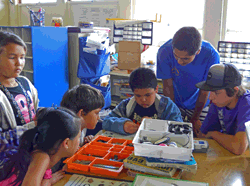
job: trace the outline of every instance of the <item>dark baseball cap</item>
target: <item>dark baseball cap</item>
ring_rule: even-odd
[[[240,86],[242,78],[240,73],[239,71],[234,65],[230,64],[215,64],[210,67],[207,77],[207,80],[205,81],[200,82],[196,84],[196,87],[202,90],[209,91],[213,91],[228,88],[232,88],[236,86]]]

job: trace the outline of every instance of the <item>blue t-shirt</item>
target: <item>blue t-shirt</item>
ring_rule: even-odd
[[[221,107],[218,107],[212,103],[210,107],[207,115],[200,129],[202,133],[207,134],[207,132],[212,131],[216,131],[223,132],[227,134],[234,135],[238,132],[245,131],[245,123],[250,120],[250,92],[248,91],[241,97],[240,97],[235,107],[236,108],[234,108],[230,110],[225,107],[219,108]],[[225,128],[225,131],[222,129]],[[223,122],[223,124],[220,123]]]
[[[201,50],[199,54],[195,58],[192,62],[185,66],[179,65],[173,54],[172,39],[171,39],[159,48],[157,56],[157,78],[162,79],[168,79],[172,78],[173,82],[174,94],[175,99],[174,101],[178,107],[185,109],[194,109],[199,93],[199,89],[195,87],[195,84],[206,80],[209,69],[213,64],[217,64],[220,62],[219,55],[215,48],[208,42],[202,40]],[[209,103],[209,99],[206,104],[207,106]]]

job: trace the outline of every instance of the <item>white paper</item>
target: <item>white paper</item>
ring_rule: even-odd
[[[141,186],[172,186],[172,184],[166,183],[159,181],[147,179],[146,179],[142,182]]]
[[[94,27],[109,27],[111,30],[113,27],[113,21],[106,21],[106,18],[117,18],[118,7],[118,3],[119,2],[116,1],[112,2],[85,2],[74,4],[73,2],[71,5],[71,10],[74,23],[75,26],[78,26],[79,21],[88,22],[92,22],[94,23]]]
[[[102,185],[113,186],[131,186],[132,184],[132,182],[118,181],[114,180],[106,179],[99,178],[89,177],[82,175],[73,174],[70,178],[68,182],[64,185],[67,186],[98,186]]]
[[[206,183],[201,182],[197,182],[182,180],[169,179],[165,178],[154,177],[150,177],[138,175],[136,178],[135,183],[134,181],[134,186],[177,186],[208,186],[208,184]]]

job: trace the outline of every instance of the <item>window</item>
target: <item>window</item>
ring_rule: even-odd
[[[21,0],[21,3],[24,4],[30,4],[33,3],[31,4],[42,3],[55,3],[58,1],[56,0]]]
[[[225,41],[245,42],[250,42],[250,39],[249,34],[250,32],[248,20],[249,20],[250,12],[249,13],[250,1],[248,0],[227,0],[228,3],[227,8],[226,26]]]
[[[133,19],[146,20],[144,19],[154,20],[156,16],[156,13],[162,15],[161,24],[158,24],[157,27],[159,26],[160,32],[157,31],[157,34],[154,34],[153,42],[158,41],[155,42],[165,41],[173,37],[174,33],[180,28],[184,26],[194,26],[199,30],[202,35],[203,22],[203,18],[205,5],[205,0],[165,0],[134,0],[134,10]],[[157,29],[154,29],[154,33],[155,31]]]

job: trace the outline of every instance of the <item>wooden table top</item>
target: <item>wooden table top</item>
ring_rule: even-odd
[[[181,180],[185,180],[209,183],[209,186],[243,186],[250,185],[250,160],[249,149],[243,154],[239,156],[233,154],[228,151],[218,144],[215,140],[210,139],[206,139],[209,144],[209,148],[207,153],[192,153],[197,163],[197,171],[195,175],[189,172],[183,172],[182,177],[181,175]],[[124,170],[118,177],[110,178],[111,179],[115,179],[113,178],[132,181],[134,178],[127,176]],[[55,186],[61,186],[67,183],[67,182],[71,176],[70,174],[66,174],[64,178],[55,184]],[[98,176],[93,174],[84,174],[87,176]]]

